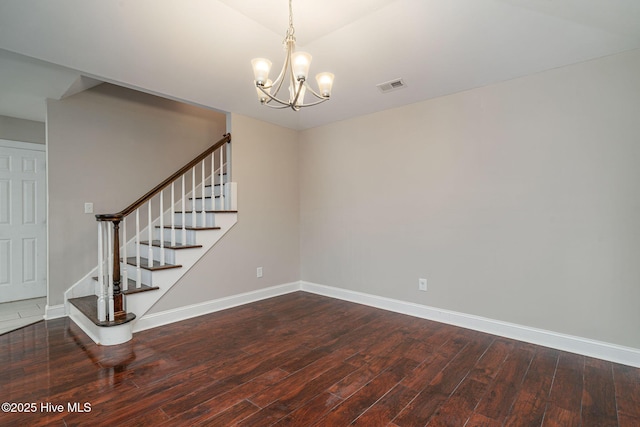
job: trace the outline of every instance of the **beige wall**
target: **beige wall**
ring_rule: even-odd
[[[298,132],[243,116],[233,114],[231,118],[232,150],[232,168],[233,180],[238,184],[238,222],[207,255],[200,260],[149,312],[157,312],[272,286],[298,281],[300,276],[299,241]],[[256,267],[263,267],[263,278],[256,278]]]
[[[640,284],[639,160],[640,53],[635,51],[301,132],[232,114],[233,176],[238,185],[239,220],[235,227],[150,310],[156,312],[299,280],[324,284],[638,348],[640,341],[636,326],[640,323]],[[82,212],[83,202],[93,201],[97,212],[118,210],[166,176],[165,171],[185,162],[224,132],[224,116],[106,85],[61,101],[49,102],[50,222],[50,304],[62,303],[62,292],[95,266],[95,220]],[[121,172],[114,183],[107,184],[109,164],[116,162]],[[428,277],[429,292],[417,291],[417,277]],[[151,156],[148,168],[140,169],[140,158]],[[264,278],[254,277],[258,266],[264,267]]]
[[[638,50],[301,132],[300,153],[300,231],[302,280],[374,294],[514,323],[640,348],[640,220],[640,54]],[[428,293],[417,291],[418,277],[428,278]]]
[[[16,141],[36,143],[44,144],[46,139],[45,123],[41,122],[5,116],[0,115],[0,139],[12,140]]]
[[[84,214],[84,202],[93,202],[95,214],[117,212],[127,206],[222,137],[226,129],[226,118],[224,114],[198,108],[107,84],[104,84],[60,101],[49,101],[47,106],[48,122],[47,131],[49,206],[49,301],[49,305],[62,304],[64,291],[95,268],[97,256],[96,234],[97,228],[94,214]]]

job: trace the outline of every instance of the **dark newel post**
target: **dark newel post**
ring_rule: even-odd
[[[127,316],[124,310],[123,299],[123,295],[121,291],[120,257],[119,248],[119,228],[120,220],[114,220],[113,223],[114,232],[113,247],[113,281],[114,315],[114,320],[118,320]]]

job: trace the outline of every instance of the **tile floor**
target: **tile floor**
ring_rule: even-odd
[[[43,319],[44,311],[45,313],[46,297],[4,303],[0,303],[0,334],[34,323]]]

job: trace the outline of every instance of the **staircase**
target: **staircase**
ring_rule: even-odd
[[[65,306],[69,316],[94,342],[104,345],[115,345],[131,340],[136,324],[167,291],[235,225],[237,219],[235,183],[230,182],[230,134],[219,141],[124,210],[117,213],[95,215],[98,222],[98,262],[96,268],[65,293]]]

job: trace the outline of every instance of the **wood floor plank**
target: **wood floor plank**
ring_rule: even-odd
[[[582,403],[582,420],[584,426],[595,426],[602,427],[617,426],[618,424],[612,365],[610,362],[592,359],[588,359],[585,364],[584,377],[584,383]]]
[[[354,425],[365,427],[374,426],[386,426],[411,402],[417,393],[413,390],[402,385],[398,384],[367,410],[359,417],[355,420]]]
[[[438,412],[438,408],[444,403],[476,364],[494,339],[490,335],[482,334],[476,336],[476,339],[468,343],[438,372],[423,391],[414,399],[394,422],[399,425],[425,425]]]
[[[412,372],[403,381],[403,385],[418,392],[422,391],[438,374],[448,363],[452,359],[465,347],[466,342],[454,336],[439,347]]]
[[[119,346],[103,347],[95,344],[67,318],[46,321],[0,336],[0,389],[4,401],[64,404],[90,402],[91,412],[72,412],[0,413],[0,425],[59,426],[109,425],[144,426],[204,425],[209,426],[340,426],[344,425],[401,427],[462,425],[468,426],[529,425],[556,426],[640,426],[640,369],[619,365],[374,308],[302,292],[296,292],[137,333],[131,341]]]
[[[581,420],[580,413],[575,411],[566,410],[554,404],[549,404],[547,407],[542,425],[544,427],[579,427],[582,425]]]
[[[626,366],[615,364],[613,365],[614,381],[616,392],[616,398],[619,414],[623,414],[631,418],[640,418],[640,370]]]
[[[619,426],[622,427],[636,427],[640,426],[640,417],[636,417],[630,416],[626,414],[619,414],[618,420],[619,422]]]
[[[278,427],[291,426],[307,426],[311,425],[327,414],[343,400],[331,393],[325,391],[304,404],[273,425]]]
[[[252,415],[260,409],[248,401],[244,400],[228,409],[220,413],[214,417],[195,424],[193,426],[210,426],[215,427],[228,426],[232,426]]]
[[[487,384],[491,383],[494,379],[503,363],[515,345],[513,341],[507,340],[502,338],[498,338],[492,342],[492,343],[480,360],[469,374],[469,378]]]
[[[540,347],[537,351],[531,364],[528,369],[521,387],[516,397],[510,414],[505,421],[505,425],[515,427],[523,425],[540,426],[544,417],[554,376],[556,370],[559,351]]]
[[[502,423],[478,413],[474,413],[470,418],[465,425],[465,427],[501,427]]]
[[[348,425],[353,422],[391,389],[395,387],[408,373],[415,368],[416,362],[410,359],[402,358],[396,361],[391,367],[381,373],[355,393],[335,407],[329,414],[321,418],[314,426],[324,426],[329,427],[333,426]]]
[[[497,421],[501,424],[507,416],[516,397],[523,379],[528,369],[534,354],[530,345],[518,344],[507,358],[496,376],[487,393],[476,409],[476,413]]]
[[[479,381],[467,377],[464,381],[446,401],[428,422],[427,426],[432,427],[441,427],[448,426],[452,427],[463,426],[472,415],[475,408],[488,388],[488,385]]]
[[[393,421],[396,425],[403,426],[425,425],[437,410],[447,399],[450,393],[442,390],[436,384],[442,381],[442,372],[447,366],[468,344],[467,340],[459,336],[455,336],[440,347],[433,357],[428,359],[410,374],[407,378],[402,381],[403,385],[418,392],[417,396],[409,403]],[[457,377],[453,381],[460,380],[461,373],[457,372]],[[486,335],[488,341],[491,339]],[[481,352],[476,357],[480,357]]]
[[[169,420],[170,417],[161,409],[156,409],[149,412],[143,413],[137,416],[134,416],[126,420],[120,421],[118,425],[120,427],[155,427]]]
[[[344,362],[350,355],[350,350],[344,350],[329,354],[304,368],[290,375],[272,387],[264,391],[253,396],[250,400],[259,407],[264,407],[277,400],[286,400],[291,396],[296,394],[310,382],[319,377],[325,372],[332,370],[338,370],[343,374],[324,387],[329,387],[329,386],[355,370],[355,367]]]
[[[255,427],[272,424],[282,419],[315,397],[323,393],[330,386],[355,370],[352,365],[335,361],[331,368],[310,380],[305,376],[306,372],[300,371],[295,374],[300,374],[297,380],[304,381],[286,381],[295,376],[294,374],[263,393],[255,396],[250,399],[252,403],[269,401],[270,403],[257,413],[243,421],[239,426]]]
[[[360,389],[392,364],[396,360],[389,357],[376,357],[360,368],[332,386],[328,390],[329,392],[343,399],[347,398]]]
[[[584,364],[585,358],[579,355],[561,352],[559,356],[555,375],[550,395],[550,401],[547,408],[545,417],[543,422],[543,426],[567,425],[580,425],[581,421],[581,413],[583,384]],[[556,420],[560,420],[560,424],[556,424]]]
[[[487,390],[488,385],[467,377],[463,382],[455,391],[450,398],[446,400],[435,414],[429,421],[427,426],[431,427],[442,426],[463,426],[471,416],[473,414],[473,410],[478,404]]]
[[[288,375],[285,371],[278,369],[274,369],[254,379],[236,387],[231,388],[226,393],[212,394],[209,395],[207,400],[202,399],[202,403],[190,405],[191,407],[175,415],[162,425],[166,426],[185,425],[206,421],[215,417],[227,408],[234,407],[244,401],[246,401],[255,394],[277,383]]]

